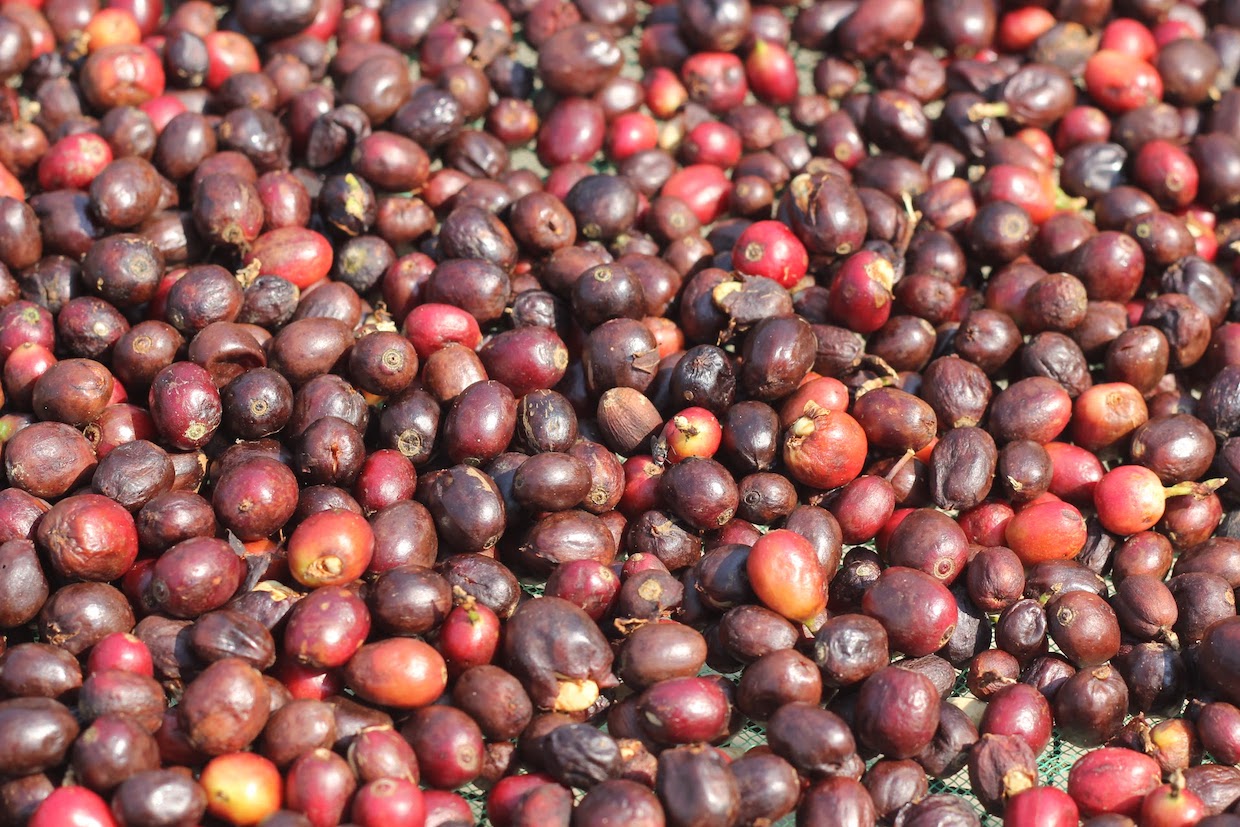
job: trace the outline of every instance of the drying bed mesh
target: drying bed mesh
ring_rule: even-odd
[[[1066,789],[1069,770],[1079,758],[1086,754],[1087,750],[1064,739],[1055,731],[1050,742],[1038,759],[1039,784]],[[949,793],[961,797],[970,803],[978,813],[984,827],[1001,827],[1003,819],[986,813],[971,792],[967,770],[963,769],[948,778],[929,780],[930,793]],[[747,721],[741,729],[723,748],[738,756],[755,747],[766,744],[765,728],[759,723]],[[484,810],[486,791],[472,785],[459,791],[471,804],[479,824],[486,824]],[[952,698],[975,699],[966,686],[964,670],[958,670],[957,679],[951,694]],[[528,580],[521,583],[524,591],[532,597],[540,596],[544,589],[540,581]],[[795,824],[791,816],[780,822],[781,827]],[[735,681],[739,679],[740,672],[727,675]],[[1059,652],[1058,647],[1050,641],[1051,652]],[[703,674],[717,674],[706,668]],[[1156,723],[1159,718],[1149,718],[1151,723]],[[1108,589],[1112,585],[1107,577]]]
[[[1073,764],[1088,751],[1065,740],[1055,731],[1050,743],[1039,757],[1038,764],[1040,784],[1066,789],[1068,774]],[[930,793],[950,793],[964,798],[974,807],[986,827],[1001,827],[1003,819],[986,813],[971,792],[967,770],[962,770],[947,779],[931,779],[929,786]],[[724,747],[738,756],[752,748],[766,743],[765,729],[758,723],[748,722]],[[818,56],[809,50],[799,48],[795,54],[803,88],[813,88],[812,76]],[[485,790],[471,784],[458,792],[469,801],[479,824],[485,824]],[[623,75],[640,78],[634,38],[620,40],[620,45],[626,56],[626,64]],[[533,151],[518,149],[512,153],[513,167],[526,168],[546,174]],[[521,38],[519,23],[515,32],[518,59],[530,66],[536,65],[537,55]],[[952,693],[953,698],[972,698],[961,671]],[[535,597],[542,595],[542,582],[530,580],[522,583],[523,590]],[[638,2],[639,16],[644,16],[651,9],[645,2]],[[781,826],[794,824],[793,816],[780,821]],[[604,164],[599,164],[599,171],[615,172]],[[785,121],[785,125],[790,131],[792,126]],[[1052,651],[1059,651],[1051,642]],[[730,676],[737,680],[739,674]]]
[[[1075,761],[1085,754],[1086,750],[1063,739],[1055,732],[1048,746],[1039,757],[1038,766],[1040,783],[1065,789],[1069,772]],[[966,769],[944,779],[930,779],[930,793],[949,793],[962,797],[974,806],[986,827],[1000,827],[1002,820],[986,813],[971,792]],[[738,756],[753,748],[766,743],[765,727],[755,722],[747,721],[740,731],[725,745],[725,749]],[[480,824],[486,824],[484,810],[486,791],[473,784],[459,791],[470,803]],[[973,698],[965,684],[964,672],[960,671],[951,694],[952,698]],[[542,583],[530,580],[522,583],[523,588],[532,598],[542,595]],[[779,825],[792,825],[794,820],[791,816],[782,821]],[[728,676],[735,680],[739,678],[739,672]],[[716,674],[707,669],[703,674]]]
[[[1085,754],[1086,750],[1063,739],[1056,731],[1050,743],[1038,759],[1039,783],[1065,789],[1069,772],[1074,763]],[[930,793],[949,793],[962,797],[974,807],[986,827],[1001,827],[1002,819],[986,813],[971,792],[967,770],[962,769],[954,775],[943,779],[931,779],[929,785]],[[752,748],[766,744],[765,728],[758,723],[749,722],[724,746],[728,751],[738,756]],[[470,803],[479,824],[486,824],[484,810],[486,791],[472,785],[459,791]],[[961,671],[951,697],[972,697],[965,685]],[[779,823],[781,827],[787,827],[794,824],[794,819],[790,816]]]
[[[1055,732],[1051,742],[1039,757],[1038,766],[1040,783],[1065,789],[1069,771],[1075,762],[1087,751],[1063,739]],[[1000,827],[1002,819],[986,813],[971,793],[967,771],[963,769],[954,775],[944,779],[931,779],[929,786],[931,793],[949,793],[962,797],[974,806],[986,827]],[[727,750],[739,756],[752,748],[766,743],[765,729],[760,724],[749,722],[724,746]],[[479,824],[486,824],[484,810],[486,791],[472,785],[459,791],[470,803]],[[951,697],[972,697],[964,683],[963,673],[960,673]],[[781,827],[794,824],[794,820],[791,816],[780,822]]]
[[[1062,739],[1057,732],[1038,760],[1040,784],[1066,788],[1068,772],[1077,759],[1087,751]],[[931,779],[929,785],[930,793],[948,793],[960,796],[972,804],[980,816],[984,825],[998,827],[1003,819],[986,814],[971,792],[967,770],[963,769],[946,779]],[[732,740],[729,745],[739,753],[766,743],[764,727],[749,722]],[[953,691],[952,697],[972,697],[964,684],[962,672]],[[790,818],[781,823],[791,825],[794,820]]]

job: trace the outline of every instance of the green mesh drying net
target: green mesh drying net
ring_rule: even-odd
[[[1061,738],[1056,731],[1050,743],[1039,757],[1038,766],[1040,783],[1065,789],[1069,772],[1072,766],[1087,751]],[[1002,824],[1002,819],[986,813],[971,792],[967,770],[962,770],[945,779],[932,779],[929,784],[930,793],[949,793],[959,796],[972,804],[982,820],[983,825],[998,827]],[[766,743],[765,727],[750,720],[724,747],[739,756],[752,748]],[[484,810],[486,791],[472,784],[459,792],[470,802],[479,824],[486,824]],[[965,684],[964,673],[959,672],[951,697],[972,697]],[[535,581],[524,581],[521,586],[530,595],[536,597],[542,594],[542,583]],[[779,825],[793,825],[795,820],[790,816]],[[715,674],[706,669],[704,674]]]
[[[1066,789],[1068,773],[1075,762],[1085,754],[1086,750],[1067,741],[1056,730],[1050,743],[1038,758],[1039,784]],[[930,793],[950,793],[960,797],[972,804],[986,827],[1001,827],[1002,819],[986,813],[971,792],[967,770],[962,770],[947,779],[931,779],[929,786]],[[765,728],[749,721],[724,747],[739,755],[752,748],[766,743]],[[457,791],[469,801],[479,825],[486,825],[484,806],[487,791],[473,785]],[[806,49],[798,49],[795,54],[803,88],[813,88],[812,75],[816,61],[816,54]],[[635,43],[631,37],[619,42],[626,58],[625,76],[640,78]],[[512,157],[513,166],[545,172],[532,151],[516,150]],[[531,67],[536,61],[536,53],[521,39],[519,27],[517,33],[517,58]],[[961,672],[952,693],[952,697],[971,697]],[[522,582],[523,589],[532,596],[541,596],[543,583],[535,581]],[[791,816],[779,822],[781,826],[795,824],[795,819]],[[650,8],[644,3],[639,3],[639,13],[644,15]],[[614,172],[600,163],[599,172]],[[1059,650],[1052,643],[1052,651]]]

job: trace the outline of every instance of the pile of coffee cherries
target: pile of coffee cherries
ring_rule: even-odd
[[[9,827],[451,827],[745,827],[770,824],[1029,827],[1236,827],[1240,822],[1240,397],[1240,0],[661,0],[183,0],[2,0],[0,23],[0,824]],[[1063,781],[1039,770],[1064,743],[1084,750]]]

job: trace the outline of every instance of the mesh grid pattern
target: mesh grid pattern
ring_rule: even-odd
[[[1056,729],[1050,743],[1038,758],[1039,784],[1066,789],[1068,773],[1077,760],[1088,751],[1062,738]],[[942,779],[929,779],[930,793],[950,793],[965,799],[974,807],[985,827],[1002,827],[1002,818],[986,813],[971,792],[967,769],[962,769],[952,776]],[[739,756],[751,748],[766,744],[765,727],[755,722],[747,721],[741,729],[724,747]],[[470,803],[480,824],[486,824],[484,809],[486,791],[472,785],[459,791]],[[951,694],[953,698],[973,698],[966,685],[964,670],[958,670],[956,682]],[[523,590],[533,598],[543,593],[543,583],[535,580],[522,581]],[[788,827],[796,822],[792,815],[779,822],[780,827]],[[1050,641],[1051,652],[1059,652],[1058,647]],[[728,676],[735,680],[739,678],[739,672]],[[706,668],[703,674],[717,674]],[[1148,718],[1153,724],[1161,719]],[[1108,588],[1112,585],[1107,576]]]
[[[1066,789],[1068,773],[1075,762],[1087,751],[1063,739],[1056,732],[1038,760],[1039,784]],[[971,792],[967,770],[963,769],[946,779],[930,779],[929,792],[954,794],[968,801],[978,813],[985,827],[1001,827],[1003,819],[986,813]],[[726,748],[738,756],[752,748],[766,743],[765,728],[757,723],[748,720],[740,731],[726,744]],[[485,805],[486,791],[473,784],[457,792],[469,801],[479,824],[485,824]],[[951,697],[972,697],[965,685],[963,672],[960,672]],[[794,816],[789,816],[778,823],[780,827],[791,827],[795,822]],[[534,594],[542,590],[533,584],[524,584],[527,592]]]
[[[1051,741],[1038,759],[1039,783],[1065,789],[1069,772],[1074,763],[1087,751],[1063,739],[1055,731]],[[948,778],[929,780],[930,793],[950,793],[963,798],[974,807],[986,827],[1001,827],[1003,819],[986,813],[971,792],[967,770],[963,769]],[[755,722],[747,721],[741,729],[724,747],[737,756],[766,742],[765,727]],[[485,791],[474,784],[457,791],[469,801],[479,824],[485,824]],[[964,671],[958,671],[956,683],[951,694],[952,698],[973,697],[966,686]],[[534,580],[524,580],[521,584],[524,591],[532,597],[542,596],[543,582]],[[789,827],[795,823],[794,817],[790,816],[779,822],[780,827]],[[706,668],[702,674],[717,674]],[[728,676],[738,680],[739,672]],[[1052,643],[1052,651],[1058,650]]]
[[[1056,729],[1050,743],[1038,758],[1039,784],[1066,789],[1068,774],[1073,764],[1088,751],[1063,739]],[[967,770],[963,769],[952,776],[944,779],[930,779],[929,793],[950,793],[965,799],[974,807],[986,827],[1002,827],[1002,818],[986,813],[972,794]],[[750,720],[724,747],[738,756],[752,748],[766,743],[765,728]],[[820,54],[808,49],[798,48],[793,52],[803,88],[813,89],[812,75]],[[489,824],[485,817],[486,791],[474,785],[456,791],[468,800],[480,825]],[[618,43],[625,55],[624,76],[641,79],[635,38],[624,38]],[[531,169],[541,174],[546,172],[534,153],[526,148],[517,148],[512,151],[512,167]],[[514,33],[517,58],[527,65],[536,65],[537,54],[524,40],[518,23]],[[963,671],[958,671],[956,684],[951,694],[953,698],[972,697],[965,684]],[[524,591],[532,597],[541,596],[544,583],[534,580],[524,580],[521,585]],[[639,18],[644,18],[651,8],[648,4],[638,0]],[[780,827],[792,826],[796,822],[792,815],[779,822]],[[595,165],[602,172],[615,172],[605,162]],[[796,130],[785,119],[785,126],[790,133]],[[863,79],[858,88],[866,88],[868,83]],[[1051,651],[1059,652],[1052,640]],[[734,680],[740,678],[738,673],[730,675]],[[578,798],[584,793],[579,790],[575,792]],[[1157,722],[1158,718],[1149,718],[1151,723]],[[703,674],[713,674],[708,668]],[[1108,589],[1112,585],[1107,577]]]
[[[1038,766],[1040,783],[1066,789],[1068,773],[1072,766],[1087,751],[1064,740],[1056,732],[1051,742],[1039,757]],[[970,803],[981,817],[983,825],[998,827],[1002,824],[1002,819],[986,813],[971,792],[967,770],[963,769],[946,779],[931,779],[929,785],[930,793],[949,793],[962,797]],[[752,722],[747,722],[740,732],[727,745],[739,753],[766,743],[764,727]],[[965,685],[964,676],[961,671],[951,697],[972,697]],[[791,825],[795,822],[791,816],[781,821],[780,825]]]

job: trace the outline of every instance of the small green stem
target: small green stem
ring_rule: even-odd
[[[1199,484],[1193,481],[1182,482],[1164,489],[1165,495],[1168,499],[1174,497],[1193,494],[1198,490]]]
[[[978,103],[969,107],[968,112],[969,120],[975,122],[983,120],[987,118],[1001,118],[1010,115],[1010,105],[1004,102],[996,102],[994,103]]]
[[[828,610],[824,607],[812,617],[804,621],[803,625],[808,629],[811,634],[816,634],[819,629],[826,623],[829,618]]]

